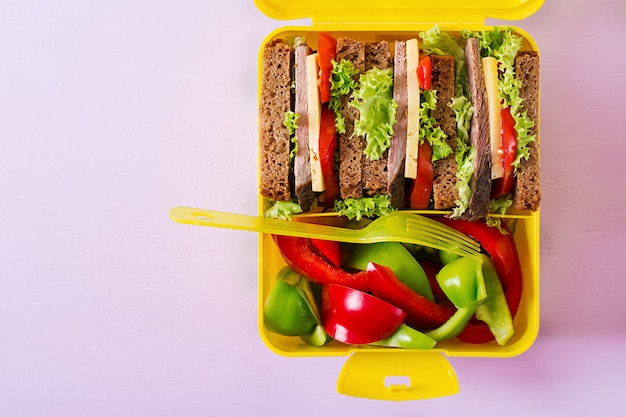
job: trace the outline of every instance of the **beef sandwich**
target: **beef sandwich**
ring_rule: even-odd
[[[521,51],[521,38],[507,29],[449,34],[436,26],[414,38],[389,41],[365,42],[347,37],[334,38],[321,33],[315,49],[301,40],[293,44],[277,39],[265,44],[262,54],[262,80],[260,100],[260,193],[267,200],[268,216],[289,217],[291,213],[316,210],[335,210],[350,217],[382,215],[394,209],[447,210],[450,217],[473,220],[485,217],[489,213],[504,213],[511,206],[518,210],[538,210],[541,195],[537,139],[538,118],[539,58],[535,51]]]

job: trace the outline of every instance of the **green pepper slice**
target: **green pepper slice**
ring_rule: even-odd
[[[363,244],[355,245],[353,252],[344,266],[353,269],[362,271],[366,271],[369,262],[389,267],[393,271],[397,278],[414,291],[431,301],[435,300],[426,274],[420,265],[403,244],[396,242],[378,242],[380,243]]]
[[[469,257],[462,257],[445,264],[438,273],[436,278],[441,288],[451,302],[457,307],[457,311],[441,326],[425,334],[437,341],[449,339],[455,337],[461,333],[475,313],[478,303],[486,298],[487,296],[483,274],[483,267],[481,262]]]
[[[414,329],[403,323],[398,328],[391,336],[385,339],[371,343],[371,345],[380,346],[413,349],[432,349],[436,343],[435,339],[415,329]]]
[[[264,324],[267,330],[276,333],[287,336],[299,336],[312,333],[319,322],[318,316],[313,309],[316,304],[308,300],[308,297],[313,295],[309,282],[287,267],[279,272],[277,279],[270,292],[264,306],[263,315]]]
[[[514,328],[512,316],[507,303],[506,297],[499,278],[491,259],[487,256],[483,254],[483,274],[485,286],[487,294],[487,298],[476,307],[476,317],[487,324],[499,345],[504,346],[509,343],[514,335]]]

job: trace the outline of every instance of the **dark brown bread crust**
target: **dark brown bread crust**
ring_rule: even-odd
[[[539,145],[537,139],[528,145],[530,153],[528,160],[522,160],[516,176],[516,182],[513,193],[513,208],[520,210],[537,210],[540,204],[541,196],[539,153]],[[538,135],[539,84],[540,80],[539,61],[539,54],[535,51],[520,51],[515,58],[515,69],[517,78],[522,80],[522,86],[520,90],[520,95],[523,100],[521,111],[526,111],[529,118],[535,123],[535,127],[532,131],[533,134]]]
[[[278,201],[287,201],[291,199],[291,194],[289,177],[290,171],[290,137],[288,129],[283,125],[284,116],[291,108],[291,66],[293,59],[293,49],[280,40],[275,40],[265,45],[262,58],[262,84],[259,113],[260,190],[261,196]]]
[[[456,188],[457,177],[456,179],[457,165],[454,152],[456,149],[456,122],[454,112],[449,105],[455,93],[455,61],[452,55],[431,55],[432,69],[432,87],[437,93],[437,108],[430,113],[447,136],[446,143],[452,148],[453,153],[447,157],[435,163],[433,185],[434,209],[447,209],[455,207],[455,202],[458,198],[458,192]]]
[[[381,158],[374,161],[370,160],[366,157],[362,157],[363,165],[362,178],[363,182],[364,194],[368,196],[372,196],[378,194],[388,194],[387,188],[388,180],[387,170],[388,152],[385,152]],[[365,71],[375,68],[382,69],[388,69],[391,63],[389,46],[387,41],[383,41],[376,43],[368,43],[365,47]]]
[[[362,167],[363,151],[365,146],[363,138],[353,135],[354,129],[354,121],[359,117],[359,111],[348,104],[352,100],[348,95],[341,98],[340,113],[345,119],[345,125],[346,129],[345,133],[338,134],[338,142],[340,154],[339,175],[339,185],[341,198],[360,198],[363,196],[362,173]],[[350,61],[358,72],[359,74],[365,71],[365,44],[356,40],[343,37],[337,39],[336,58],[337,62],[344,60]],[[358,80],[358,74],[354,76]]]

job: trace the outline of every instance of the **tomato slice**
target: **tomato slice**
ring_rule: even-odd
[[[312,243],[321,254],[336,267],[341,267],[341,247],[339,242],[319,239],[311,239]]]
[[[403,322],[406,316],[402,310],[370,294],[351,288],[339,285],[330,284],[323,287],[321,297],[321,316],[324,329],[333,338],[341,342],[355,345],[373,343],[390,337]]]
[[[410,208],[415,209],[427,209],[429,204],[433,186],[434,171],[432,161],[432,146],[425,140],[419,145],[418,152],[418,170],[416,178],[413,182],[413,187],[411,191],[410,202]]]
[[[427,56],[419,60],[417,71],[418,80],[420,88],[426,90],[430,90],[432,85],[432,62],[430,56]]]
[[[336,50],[337,40],[326,33],[320,33],[318,41],[318,61],[320,69],[320,75],[318,80],[320,91],[320,98],[322,103],[330,102],[330,80],[332,68],[332,60],[334,60],[336,56]]]
[[[516,160],[517,134],[515,127],[515,122],[510,112],[510,108],[506,107],[501,109],[501,113],[502,157],[502,162],[504,170],[503,177],[495,179],[492,183],[491,198],[500,198],[510,193],[514,183],[514,168],[512,164]]]
[[[324,181],[325,193],[324,205],[332,205],[335,199],[339,198],[339,187],[335,172],[334,160],[335,156],[335,152],[337,145],[335,121],[335,113],[324,104],[321,111],[320,125],[319,152],[322,173]]]

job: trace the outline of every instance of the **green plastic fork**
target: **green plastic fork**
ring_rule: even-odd
[[[361,229],[352,229],[294,221],[289,221],[189,207],[180,206],[170,210],[170,218],[179,223],[256,232],[261,233],[320,239],[352,243],[369,243],[393,241],[419,245],[450,252],[462,256],[480,258],[480,245],[473,239],[449,227],[422,215],[400,211],[380,217]]]

